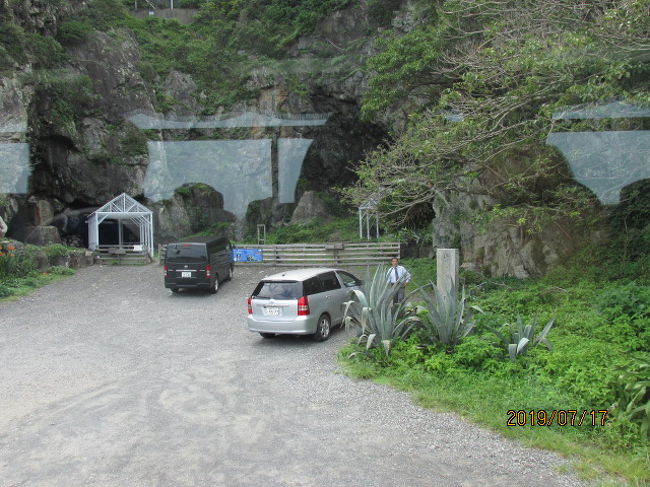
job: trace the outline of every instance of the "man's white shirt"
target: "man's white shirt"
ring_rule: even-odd
[[[411,277],[410,273],[401,265],[397,265],[396,267],[390,267],[387,273],[387,277],[390,283],[395,283],[399,281],[404,282],[409,281]]]

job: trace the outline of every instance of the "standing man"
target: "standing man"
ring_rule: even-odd
[[[411,279],[411,274],[403,266],[399,265],[399,260],[396,256],[391,259],[391,266],[387,273],[387,278],[390,283],[393,284],[399,283],[399,288],[394,298],[394,303],[397,304],[401,303],[404,299],[405,293],[405,287]]]

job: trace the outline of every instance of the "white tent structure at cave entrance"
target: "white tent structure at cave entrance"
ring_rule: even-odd
[[[89,250],[108,253],[116,257],[124,256],[133,253],[147,254],[149,258],[153,258],[153,212],[125,193],[123,193],[90,214],[88,220]],[[100,232],[102,223],[109,221],[117,225],[117,233],[108,245],[100,240]],[[125,235],[128,231],[129,235],[136,235],[135,228],[138,228],[137,241],[130,240],[125,243]]]

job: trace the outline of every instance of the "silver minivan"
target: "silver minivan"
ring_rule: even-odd
[[[248,326],[250,331],[257,332],[264,338],[271,338],[279,334],[311,335],[316,341],[323,341],[329,338],[332,326],[342,324],[344,309],[343,303],[351,298],[351,290],[360,288],[362,281],[350,273],[339,269],[322,268],[292,270],[272,275],[259,282],[252,294],[248,299]]]

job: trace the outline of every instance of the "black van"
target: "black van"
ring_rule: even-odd
[[[228,239],[224,237],[194,237],[185,240],[168,244],[165,257],[164,272],[164,279],[165,287],[176,293],[182,288],[204,289],[216,294],[221,281],[232,279],[234,266],[232,258],[232,248]]]

